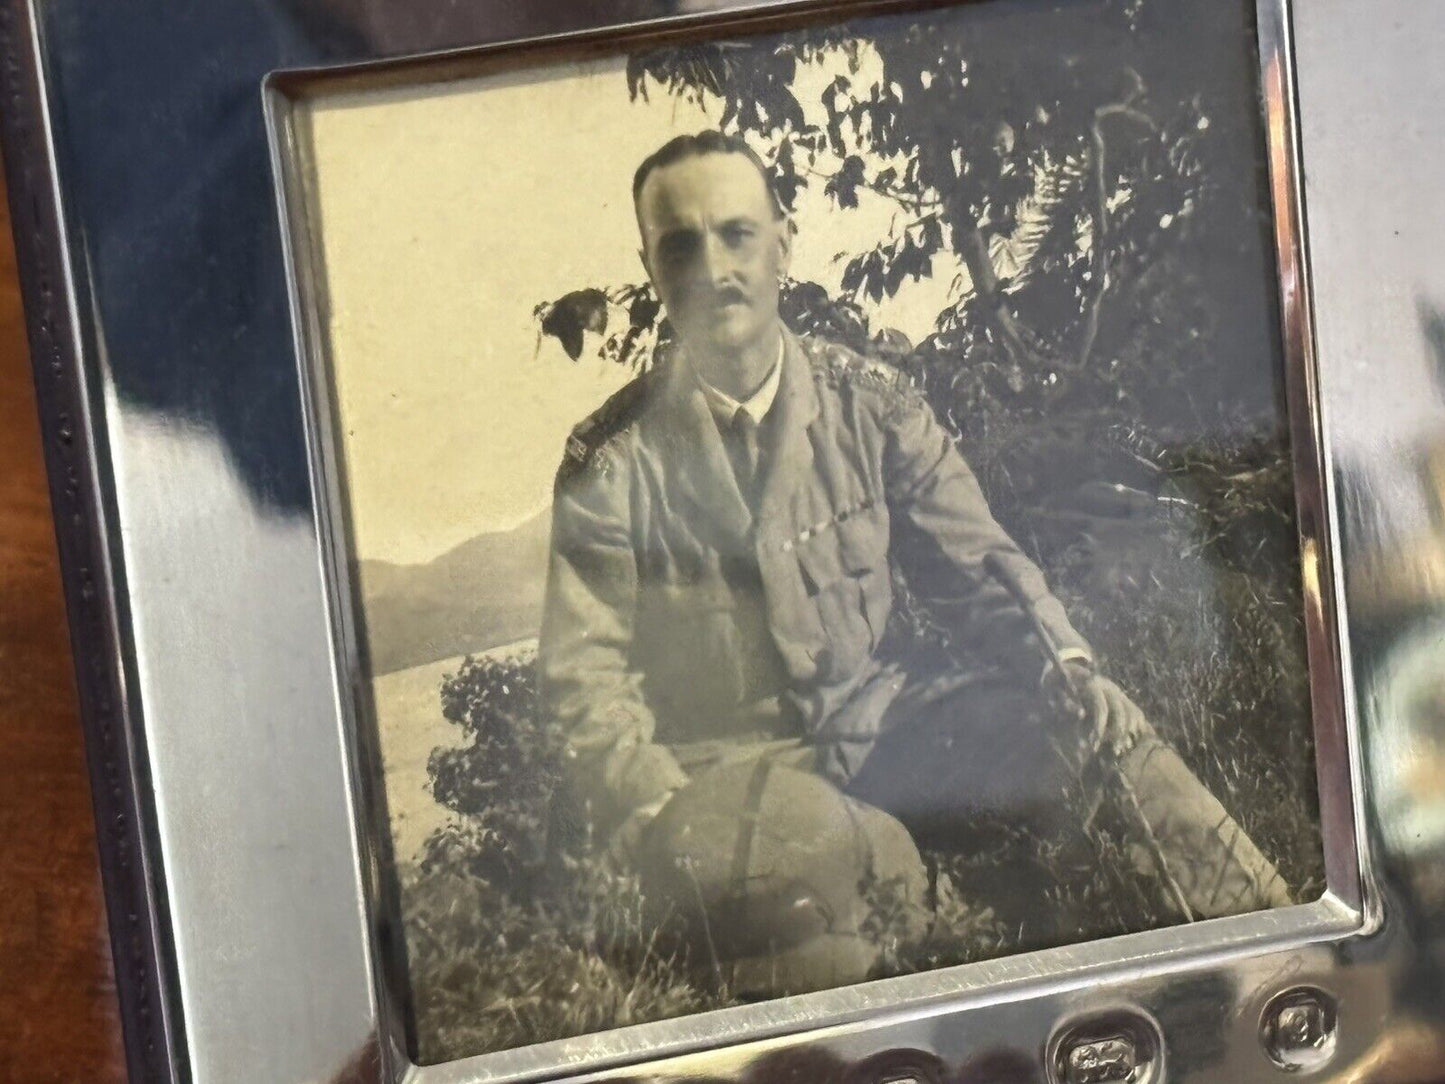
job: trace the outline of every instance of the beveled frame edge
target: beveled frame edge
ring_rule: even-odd
[[[382,867],[390,835],[367,707],[370,698],[361,663],[365,653],[345,530],[344,472],[331,397],[325,274],[302,183],[307,170],[304,102],[315,86],[404,82],[421,85],[481,74],[488,64],[541,64],[550,53],[624,49],[629,42],[743,29],[753,32],[825,17],[968,3],[849,0],[712,0],[706,11],[392,60],[272,73],[263,87],[286,254],[312,482],[336,667],[334,675],[348,734],[348,753],[373,942],[370,955],[386,1077],[426,1084],[561,1078],[687,1054],[723,1042],[737,1044],[825,1029],[887,1026],[878,1014],[938,1015],[988,1001],[1014,1001],[1109,978],[1183,972],[1207,959],[1238,958],[1368,934],[1384,919],[1361,833],[1364,800],[1338,552],[1338,527],[1327,420],[1321,402],[1312,316],[1290,22],[1291,0],[1257,0],[1259,79],[1268,159],[1289,427],[1293,458],[1321,822],[1328,892],[1316,903],[1207,922],[1191,928],[1171,927],[790,998],[785,1002],[725,1009],[423,1067],[412,1064],[394,1037],[404,1033],[405,974],[376,951],[376,935],[388,920],[390,879]],[[1046,982],[1037,977],[1052,966],[1060,967]]]
[[[1371,929],[1379,923],[1378,894],[1365,876],[1369,859],[1364,847],[1363,773],[1346,631],[1348,627],[1343,575],[1339,560],[1339,519],[1328,422],[1320,386],[1307,238],[1307,226],[1291,18],[1293,0],[1256,0],[1261,102],[1264,108],[1283,352],[1295,485],[1311,707],[1313,716],[1318,797],[1327,885],[1345,904],[1362,912],[1363,925]]]
[[[299,388],[329,633],[332,683],[343,731],[341,746],[351,790],[348,796],[355,849],[359,858],[367,926],[366,965],[374,980],[370,995],[377,1024],[373,1038],[383,1079],[395,1079],[392,1066],[407,1059],[412,1036],[404,1005],[408,990],[404,936],[399,930],[390,952],[377,950],[380,932],[399,911],[394,878],[386,868],[392,848],[377,728],[355,725],[360,710],[375,718],[363,661],[366,653],[363,629],[354,610],[360,587],[347,547],[349,516],[344,494],[344,459],[334,423],[336,416],[324,327],[330,312],[329,297],[320,268],[319,234],[292,193],[301,192],[301,176],[310,166],[307,142],[299,136],[305,118],[291,108],[269,75],[261,88],[284,256]]]
[[[0,61],[4,105],[0,115],[9,203],[75,672],[112,956],[129,1079],[140,1081],[180,1081],[188,1077],[170,923],[154,814],[144,726],[134,689],[134,664],[123,567],[115,536],[114,476],[106,439],[105,374],[91,362],[99,356],[82,314],[88,303],[67,226],[50,111],[50,95],[34,0],[5,0],[0,7]]]

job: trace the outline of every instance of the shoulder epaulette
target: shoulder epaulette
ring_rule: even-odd
[[[800,340],[816,374],[833,388],[847,386],[868,388],[906,398],[914,392],[912,383],[904,371],[884,361],[868,358],[845,346],[812,336],[806,336]]]
[[[576,426],[568,436],[564,455],[558,476],[559,483],[596,459],[600,451],[611,441],[626,430],[638,416],[647,402],[658,370],[655,367],[635,378],[612,395],[596,410]]]

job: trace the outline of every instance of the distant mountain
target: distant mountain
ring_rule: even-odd
[[[359,572],[365,612],[364,619],[374,675],[378,675],[492,648],[536,636],[540,625],[549,540],[550,515],[545,511],[511,530],[477,536],[425,564],[404,565],[381,561],[361,561]]]

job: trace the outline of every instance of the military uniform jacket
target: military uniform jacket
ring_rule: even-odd
[[[829,342],[785,334],[781,380],[760,449],[759,496],[745,501],[700,386],[681,353],[625,387],[573,433],[556,484],[548,581],[539,655],[544,710],[565,728],[573,784],[601,822],[613,823],[687,781],[673,750],[686,742],[787,737],[790,727],[805,744],[875,734],[902,681],[875,656],[894,602],[889,556],[902,556],[910,587],[947,612],[960,642],[1038,679],[1042,659],[1021,609],[981,568],[985,556],[995,553],[1022,583],[1055,646],[1080,654],[1088,650],[1038,571],[992,517],[974,476],[923,398],[897,375]],[[754,703],[730,562],[755,562],[766,631],[781,661],[784,686],[767,712]]]

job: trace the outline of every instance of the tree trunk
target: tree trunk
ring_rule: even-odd
[[[1029,346],[1023,329],[1008,306],[1001,292],[986,240],[977,224],[971,223],[959,229],[962,238],[961,253],[975,292],[985,303],[1006,351],[1013,361],[1031,371],[1038,371],[1040,359],[1034,350]]]
[[[1098,333],[1103,302],[1108,287],[1109,271],[1108,245],[1109,241],[1108,192],[1105,171],[1106,146],[1101,128],[1102,110],[1092,125],[1091,169],[1095,203],[1092,213],[1094,220],[1094,231],[1092,240],[1091,271],[1093,294],[1084,309],[1085,320],[1083,332],[1074,363],[1075,369],[1082,369],[1088,364]]]

